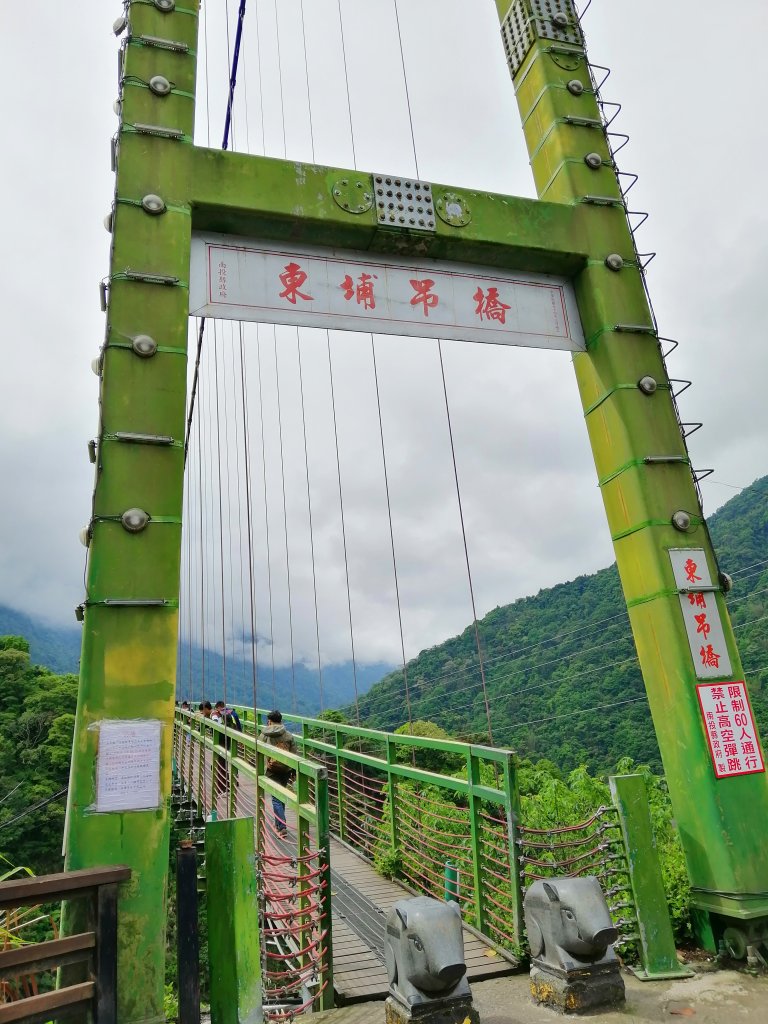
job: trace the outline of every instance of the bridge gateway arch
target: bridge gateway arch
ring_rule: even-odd
[[[768,865],[762,823],[768,819],[768,794],[760,745],[749,714],[739,655],[724,601],[724,584],[710,543],[654,320],[579,19],[571,0],[496,0],[503,41],[539,197],[535,201],[346,168],[323,167],[198,147],[192,141],[198,38],[198,4],[193,0],[135,0],[127,4],[120,59],[121,121],[114,148],[116,178],[111,264],[102,289],[107,328],[99,366],[101,413],[83,618],[82,665],[66,829],[66,867],[73,870],[103,863],[129,864],[135,872],[120,907],[121,1019],[126,1022],[162,1020],[164,918],[177,638],[187,370],[187,334],[189,313],[349,327],[376,316],[376,330],[570,348],[634,636],[693,888],[700,936],[731,922],[746,930],[768,919]],[[141,743],[155,780],[136,811],[105,753],[122,743]],[[720,715],[738,720],[753,744],[725,757]]]

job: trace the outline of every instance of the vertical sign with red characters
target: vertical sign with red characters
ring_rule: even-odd
[[[725,641],[722,625],[704,549],[698,548],[671,549],[669,553],[676,583],[679,590],[681,607],[697,678],[702,679],[726,677],[731,674],[731,664]]]
[[[757,737],[752,712],[744,681],[717,684],[697,684],[697,693],[703,716],[716,777],[719,778],[765,772],[764,761]]]

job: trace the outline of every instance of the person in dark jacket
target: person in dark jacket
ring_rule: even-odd
[[[280,710],[273,710],[267,714],[267,724],[259,736],[260,741],[274,746],[293,754],[298,755],[299,751],[294,736],[287,730],[282,721],[282,716]],[[276,759],[268,758],[265,771],[267,777],[283,786],[290,786],[295,777],[295,771],[287,765]],[[287,833],[285,803],[273,794],[272,799],[276,830],[282,837]]]

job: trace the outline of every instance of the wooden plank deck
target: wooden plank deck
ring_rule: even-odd
[[[386,998],[388,987],[386,967],[366,942],[355,933],[344,918],[334,911],[333,920],[334,960],[334,987],[340,1004]],[[375,872],[372,866],[342,843],[332,838],[330,852],[332,869],[380,910],[382,931],[388,914],[395,901],[413,895],[395,882],[383,878]],[[468,978],[470,982],[512,973],[515,969],[514,965],[476,935],[464,929],[464,944]]]

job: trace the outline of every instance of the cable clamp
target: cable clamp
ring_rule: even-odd
[[[187,43],[148,35],[132,35],[128,41],[131,44],[153,47],[180,53],[191,54],[190,47]]]
[[[656,336],[656,329],[652,326],[637,324],[616,324],[613,329],[615,331],[619,333],[637,333],[652,336]]]
[[[643,457],[643,463],[649,465],[670,464],[674,463],[685,464],[689,464],[689,460],[686,456],[672,455],[651,455]]]
[[[586,195],[579,198],[576,202],[598,206],[614,207],[624,209],[625,207],[623,200],[613,197],[597,195]]]
[[[177,276],[155,274],[150,272],[134,271],[127,267],[124,272],[112,275],[111,280],[124,280],[141,283],[155,284],[169,286],[185,286]]]
[[[179,141],[186,138],[185,133],[180,129],[168,128],[161,126],[139,123],[124,123],[121,130],[158,137],[166,138]]]
[[[76,620],[80,622],[84,620],[85,607],[103,606],[108,607],[155,607],[178,608],[179,603],[178,600],[163,599],[138,599],[104,598],[106,599],[96,601],[88,599],[84,600],[81,604],[76,607],[75,614]]]
[[[561,122],[571,126],[596,128],[603,129],[604,125],[601,119],[597,119],[570,115],[566,115],[561,120]]]
[[[176,442],[172,436],[166,435],[158,435],[121,431],[117,431],[112,434],[105,434],[103,439],[140,444],[181,447],[181,442]]]

